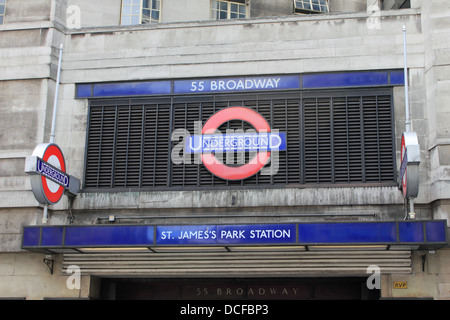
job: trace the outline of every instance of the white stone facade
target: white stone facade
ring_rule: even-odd
[[[279,1],[277,8],[272,8],[273,1],[250,0],[250,17],[244,20],[210,21],[210,0],[181,1],[177,0],[162,0],[161,24],[120,26],[121,1],[49,0],[7,0],[4,24],[0,29],[0,297],[25,297],[31,299],[50,297],[96,297],[97,279],[83,276],[83,287],[77,292],[64,288],[66,276],[57,271],[51,277],[42,261],[43,255],[27,253],[21,250],[21,226],[41,223],[42,209],[33,196],[28,176],[23,170],[26,156],[30,155],[36,145],[49,139],[53,105],[59,46],[64,45],[55,141],[65,153],[67,170],[73,176],[83,178],[84,171],[88,100],[75,98],[77,84],[89,83],[146,80],[164,80],[229,76],[280,75],[331,72],[402,69],[404,65],[402,27],[406,25],[412,127],[418,134],[421,152],[419,197],[415,200],[416,219],[443,219],[450,223],[450,111],[448,104],[450,97],[450,5],[447,0],[411,1],[411,8],[376,12],[366,11],[373,1],[349,1],[348,8],[330,0],[330,14],[316,15],[293,15],[292,1]],[[180,213],[199,214],[207,208],[212,215],[246,210],[263,222],[271,220],[256,217],[263,213],[293,213],[299,211],[320,215],[308,220],[321,221],[320,214],[356,212],[375,215],[377,220],[399,220],[403,218],[404,201],[400,191],[395,186],[381,187],[348,186],[336,188],[311,188],[121,192],[104,193],[100,192],[81,193],[74,201],[72,210],[77,223],[90,223],[107,212],[135,216],[147,212],[173,217],[172,222],[183,223]],[[450,283],[449,250],[443,249],[434,254],[415,252],[413,273],[400,278],[409,282],[411,289],[400,291],[391,289],[391,281],[398,281],[396,274],[384,277],[382,297],[429,297],[448,300]],[[397,164],[400,158],[400,139],[405,127],[404,88],[396,86],[393,91]],[[49,225],[67,224],[69,220],[69,201],[66,196],[59,204],[50,207]],[[420,254],[427,254],[429,268],[422,272]],[[45,281],[52,281],[46,292],[40,292],[36,289]],[[60,268],[61,259],[57,256],[55,270]],[[26,270],[21,267],[24,263],[34,266]],[[210,220],[199,218],[194,221],[201,223]],[[372,219],[364,216],[360,220]]]

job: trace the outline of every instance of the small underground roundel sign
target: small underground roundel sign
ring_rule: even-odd
[[[27,158],[26,171],[31,174],[30,181],[35,198],[42,204],[55,204],[60,200],[64,193],[65,189],[69,187],[70,176],[66,174],[66,169],[65,160],[62,151],[56,144],[50,143],[45,143],[37,146],[33,152],[32,156]]]
[[[401,149],[401,163],[399,175],[400,180],[399,185],[402,191],[405,198],[414,198],[418,196],[419,186],[419,165],[421,160],[420,157],[420,147],[418,141],[418,135],[414,132],[404,132],[402,136]]]
[[[256,174],[269,162],[271,155],[271,151],[286,150],[286,138],[285,133],[272,132],[270,125],[264,117],[256,111],[246,107],[237,106],[223,109],[219,111],[210,117],[203,126],[201,131],[201,135],[190,136],[186,143],[185,151],[188,153],[201,153],[202,164],[214,175],[225,180],[240,180],[248,178]],[[241,151],[251,151],[256,153],[249,162],[239,166],[229,166],[216,157],[215,153],[238,152]],[[247,133],[237,133],[217,134],[217,131],[222,124],[233,120],[239,120],[247,122],[253,127],[255,132]]]

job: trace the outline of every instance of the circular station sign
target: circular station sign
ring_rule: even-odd
[[[401,148],[401,158],[402,164],[404,161],[407,165],[406,150],[406,146],[405,135],[402,135]],[[404,196],[406,196],[407,190],[407,169],[405,166],[401,182],[402,184],[402,191]]]
[[[216,176],[226,180],[239,180],[248,178],[254,175],[262,169],[269,161],[271,152],[266,150],[259,150],[256,154],[248,163],[241,166],[229,166],[223,163],[212,153],[203,153],[201,156],[203,164],[210,172]],[[270,125],[262,115],[252,109],[244,107],[229,107],[219,111],[209,118],[202,128],[202,135],[214,134],[219,127],[225,122],[233,120],[240,120],[245,121],[252,125],[258,133],[267,133],[271,132]]]
[[[417,135],[415,132],[406,132],[402,134],[401,149],[401,163],[399,176],[400,180],[400,187],[405,198],[413,198],[417,197],[418,193],[419,185],[419,175],[420,153],[420,148]]]
[[[60,200],[69,184],[69,177],[66,173],[65,159],[61,150],[56,144],[50,143],[45,143],[37,146],[33,152],[32,156],[36,157],[36,175],[32,175],[30,179],[33,192],[37,200],[42,204],[55,204]]]

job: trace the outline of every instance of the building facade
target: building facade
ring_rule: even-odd
[[[446,0],[419,1],[226,0],[98,0],[6,0],[0,1],[0,133],[0,298],[161,299],[338,299],[450,298],[450,277],[448,244],[450,140],[447,101],[449,97],[450,6]],[[81,181],[80,190],[40,202],[36,195],[37,184],[46,197],[72,188],[62,180]],[[403,144],[403,132],[413,133],[417,143]],[[404,26],[406,30],[407,74],[404,70]],[[404,196],[404,191],[418,188],[417,194]],[[29,171],[30,155],[36,167]]]

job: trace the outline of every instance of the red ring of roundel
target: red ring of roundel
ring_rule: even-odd
[[[252,176],[261,170],[266,165],[270,158],[270,151],[259,151],[255,157],[248,163],[244,165],[236,167],[231,167],[226,165],[221,162],[211,153],[202,154],[202,161],[206,168],[214,175],[226,180],[241,180]],[[257,132],[270,132],[271,130],[270,125],[262,115],[252,109],[244,107],[229,107],[219,111],[208,119],[202,129],[202,134],[212,134],[225,122],[233,120],[242,120],[248,122],[255,128]]]
[[[41,176],[42,185],[44,193],[47,199],[52,203],[57,203],[61,198],[64,192],[64,187],[60,186],[56,192],[54,193],[49,189],[48,184],[48,179],[43,176]],[[49,158],[53,155],[57,157],[60,163],[61,167],[61,171],[66,172],[64,157],[60,149],[55,145],[50,145],[45,151],[43,156],[43,160],[48,163]]]

